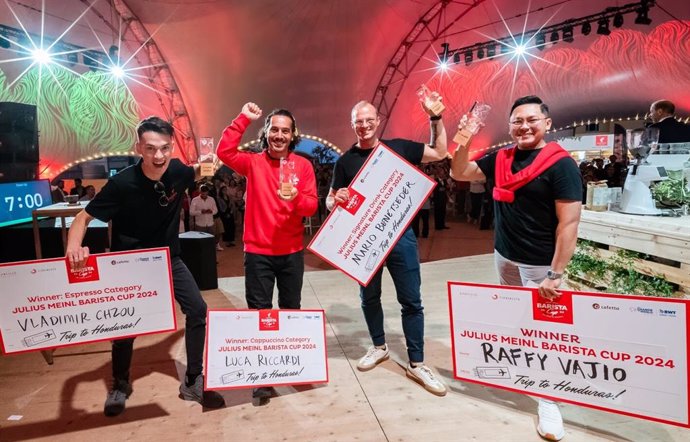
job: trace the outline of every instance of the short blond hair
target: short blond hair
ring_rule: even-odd
[[[360,109],[367,106],[371,106],[374,110],[378,118],[378,111],[376,107],[370,102],[366,100],[360,100],[360,101],[356,103],[353,107],[351,111],[351,121],[353,118],[355,113]]]

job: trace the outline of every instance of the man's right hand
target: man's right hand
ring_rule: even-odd
[[[334,197],[336,205],[337,204],[346,203],[349,199],[349,192],[348,188],[341,188],[336,191]]]
[[[83,268],[90,254],[88,247],[78,246],[80,247],[72,248],[68,247],[66,254],[66,258],[70,264],[70,268],[74,269],[78,269]]]
[[[247,102],[242,108],[242,112],[249,120],[254,121],[258,119],[262,116],[262,111],[260,107],[256,104],[252,102]]]

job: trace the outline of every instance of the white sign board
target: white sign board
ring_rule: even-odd
[[[84,268],[79,271],[71,270],[65,258],[0,264],[0,282],[2,289],[0,296],[0,338],[3,352],[8,354],[39,350],[153,333],[174,331],[176,327],[169,252],[166,248],[90,255]]]
[[[208,310],[207,326],[205,376],[206,390],[219,390],[270,386],[327,383],[328,379],[327,356],[325,334],[325,316],[323,310]]]
[[[337,206],[325,221],[309,245],[308,249],[361,284],[366,286],[374,275],[383,264],[386,258],[432,191],[435,185],[434,181],[382,143],[372,153],[353,180],[349,188],[350,198],[347,204]]]
[[[539,297],[537,289],[449,282],[454,370],[455,378],[522,393],[685,427],[689,427],[688,380],[688,337],[686,300],[564,291],[556,302]]]

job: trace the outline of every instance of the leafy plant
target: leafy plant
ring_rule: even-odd
[[[595,283],[595,288],[602,288],[609,292],[615,293],[667,297],[673,296],[674,286],[661,276],[651,276],[638,272],[634,268],[634,259],[646,259],[648,256],[632,251],[619,249],[615,255],[608,260],[600,257],[593,243],[585,240],[579,240],[576,250],[566,270],[569,276]]]
[[[669,171],[669,179],[655,183],[651,188],[652,194],[655,200],[665,205],[676,205],[680,206],[686,204],[690,204],[690,193],[687,188],[688,182],[686,178],[681,174],[672,174],[673,171]]]

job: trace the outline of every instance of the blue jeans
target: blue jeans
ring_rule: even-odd
[[[412,229],[408,228],[388,256],[385,263],[394,283],[398,301],[401,305],[402,324],[410,362],[423,362],[424,358],[423,350],[424,346],[424,319],[420,288],[421,284],[420,266],[416,239]],[[373,344],[379,346],[385,344],[384,319],[383,309],[381,303],[381,286],[383,267],[374,276],[367,287],[360,286],[361,305]]]

